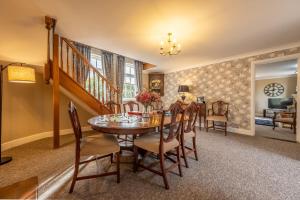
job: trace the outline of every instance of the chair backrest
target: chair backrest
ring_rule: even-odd
[[[123,106],[124,112],[130,112],[135,110],[135,111],[139,111],[140,110],[139,108],[139,104],[137,102],[133,101],[129,101],[123,104]],[[136,107],[136,110],[135,109],[134,107]],[[129,110],[127,109],[128,107],[129,109]]]
[[[226,115],[228,114],[229,104],[223,101],[217,101],[212,103],[212,107],[213,115],[222,116]]]
[[[80,141],[82,138],[82,132],[80,122],[78,115],[77,110],[73,102],[70,102],[69,105],[69,114],[71,122],[73,129],[74,134],[75,136],[77,146],[79,143],[80,145]]]
[[[187,122],[184,122],[184,127],[183,129],[185,133],[186,131],[186,133],[191,131],[195,131],[195,126],[197,118],[199,112],[199,108],[196,102],[192,102],[185,110],[185,116],[189,117]]]
[[[165,132],[167,135],[164,134],[164,128],[166,111],[164,111],[162,112],[162,116],[160,128],[160,148],[161,148],[164,142],[169,142],[177,138],[178,140],[182,129],[182,125],[184,117],[184,110],[179,103],[175,102],[177,103],[172,104],[169,109],[168,111],[171,113],[169,127],[168,132]]]
[[[108,101],[105,105],[108,107],[112,115],[113,114],[117,114],[121,112],[121,105],[113,101]]]

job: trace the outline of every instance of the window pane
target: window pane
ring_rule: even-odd
[[[134,75],[135,74],[134,69],[132,66],[130,69],[130,74]]]
[[[125,77],[125,83],[130,83],[130,77]]]
[[[96,67],[96,59],[92,58],[91,59],[91,64]]]
[[[136,79],[135,78],[131,78],[131,79],[130,83],[134,85],[136,84]]]
[[[125,70],[125,74],[130,74],[130,67],[127,67],[126,65]]]

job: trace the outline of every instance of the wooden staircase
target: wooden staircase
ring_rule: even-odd
[[[53,131],[54,141],[53,145],[55,149],[60,146],[59,141],[59,106],[60,86],[62,87],[75,96],[93,110],[99,114],[107,114],[111,113],[110,109],[106,105],[107,102],[112,101],[119,103],[120,99],[120,92],[115,86],[100,73],[98,69],[91,65],[85,56],[79,52],[79,51],[74,45],[73,41],[55,34],[55,28],[56,20],[52,18],[46,17],[45,19],[46,23],[46,27],[48,30],[48,59],[45,68],[44,76],[46,83],[50,83],[52,80],[53,90]]]

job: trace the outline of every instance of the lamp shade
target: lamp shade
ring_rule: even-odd
[[[186,85],[179,85],[178,90],[178,92],[189,92],[189,87]]]
[[[8,81],[10,82],[27,83],[34,83],[36,82],[35,75],[35,71],[34,69],[30,67],[20,66],[8,66]]]

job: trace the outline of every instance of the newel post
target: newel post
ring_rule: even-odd
[[[53,41],[53,61],[52,70],[53,90],[53,146],[54,148],[58,148],[60,145],[60,135],[59,116],[59,104],[60,98],[59,93],[59,36],[56,34],[54,34]]]

